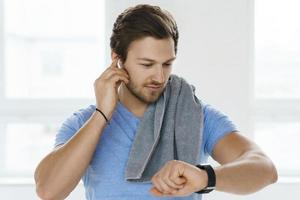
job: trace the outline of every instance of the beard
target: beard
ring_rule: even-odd
[[[159,98],[163,92],[165,88],[165,84],[162,86],[155,83],[151,83],[146,85],[142,85],[142,88],[139,89],[138,85],[133,82],[130,81],[129,83],[125,85],[131,94],[132,94],[138,99],[142,102],[149,104],[156,102]],[[160,90],[154,91],[149,90],[146,86],[149,85],[154,85],[161,86]]]

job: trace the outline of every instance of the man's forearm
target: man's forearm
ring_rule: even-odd
[[[95,112],[83,127],[65,144],[52,152],[44,158],[38,166],[35,172],[35,179],[37,188],[37,192],[40,197],[44,199],[62,199],[70,193],[78,183],[84,172],[89,164],[106,122],[102,116],[97,112]]]
[[[258,151],[251,151],[244,154],[234,161],[220,166],[215,168],[216,178],[216,190],[238,194],[247,194],[255,192],[272,183],[276,182],[277,178],[277,173],[275,168],[273,164],[270,159]]]

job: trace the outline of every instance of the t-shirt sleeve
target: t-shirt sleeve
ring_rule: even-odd
[[[93,111],[93,105],[92,105],[85,109],[81,109],[75,112],[64,121],[58,131],[55,138],[55,142],[54,147],[58,147],[57,146],[65,143],[79,130],[90,117]]]
[[[207,154],[212,155],[212,152],[214,147],[217,142],[227,134],[237,130],[237,129],[234,123],[230,120],[228,116],[214,108],[210,105],[206,104],[203,108],[204,118],[203,138],[204,146],[204,153]]]

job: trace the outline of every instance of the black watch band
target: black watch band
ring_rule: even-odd
[[[203,164],[205,165],[197,165],[195,166],[201,169],[206,171],[208,176],[208,183],[206,187],[201,190],[196,192],[197,193],[201,194],[206,193],[208,193],[214,190],[215,189],[216,181],[216,176],[214,170],[212,166],[207,164]]]

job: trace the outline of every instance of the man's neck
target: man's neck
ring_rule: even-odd
[[[118,93],[119,99],[120,102],[131,112],[137,117],[140,118],[142,118],[146,109],[148,105],[148,104],[145,103],[141,101],[132,94],[123,83],[120,86]]]

